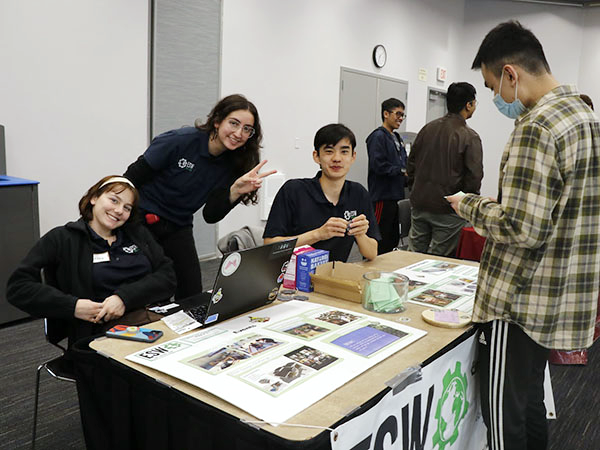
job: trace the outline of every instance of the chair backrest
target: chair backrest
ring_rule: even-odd
[[[220,252],[224,254],[229,252],[251,248],[263,245],[262,234],[265,228],[254,226],[244,226],[238,230],[234,231],[218,240],[217,247]]]
[[[400,233],[401,239],[408,236],[411,224],[411,205],[409,199],[404,199],[399,201],[398,202],[398,206],[400,229]]]
[[[48,318],[44,318],[44,328],[46,339],[48,342],[56,346],[66,352],[66,350],[63,346],[59,344],[61,341],[68,337],[68,321],[64,319]],[[40,275],[42,283],[55,287],[57,287],[55,272],[52,267],[45,267],[40,270]]]

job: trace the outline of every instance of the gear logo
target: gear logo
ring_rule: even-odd
[[[350,221],[356,217],[357,217],[357,212],[356,210],[350,211],[346,210],[343,215],[345,220]]]
[[[437,423],[436,431],[433,436],[433,447],[439,446],[439,450],[444,450],[447,444],[452,445],[458,437],[460,424],[467,412],[469,407],[469,403],[466,398],[467,394],[467,381],[466,374],[461,373],[461,363],[457,361],[454,372],[448,370],[443,379],[443,391],[437,405],[435,416]]]
[[[184,158],[182,158],[178,160],[178,167],[182,169],[184,169],[191,172],[194,169],[195,165],[193,162],[188,161]]]

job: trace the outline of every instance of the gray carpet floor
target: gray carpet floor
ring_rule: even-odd
[[[0,327],[0,347],[3,352],[3,360],[0,366],[0,450],[28,448],[31,444],[33,401],[36,369],[39,364],[60,353],[45,342],[42,320],[25,320]],[[600,422],[598,408],[600,397],[600,355],[598,350],[600,343],[596,342],[589,352],[589,362],[587,366],[550,366],[558,419],[550,421],[551,450],[575,449],[580,450],[600,450]],[[36,449],[85,449],[80,420],[76,389],[74,384],[58,381],[43,373],[41,378],[40,399]],[[204,286],[211,286],[217,267],[215,260],[202,262]]]

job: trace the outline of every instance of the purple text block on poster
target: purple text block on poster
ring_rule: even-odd
[[[399,337],[367,326],[356,330],[338,338],[331,342],[334,344],[347,349],[364,356],[368,356],[387,346],[391,343],[399,339]]]

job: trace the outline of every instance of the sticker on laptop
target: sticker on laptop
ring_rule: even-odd
[[[222,298],[223,297],[222,288],[219,288],[217,292],[211,297],[211,300],[213,304],[217,304]]]
[[[223,276],[229,276],[236,272],[239,267],[241,260],[241,256],[239,252],[234,252],[227,256],[224,261],[221,268],[221,272]]]
[[[280,272],[280,274],[277,279],[277,283],[280,284],[282,283],[286,272],[288,267],[289,261],[285,261],[282,266]]]
[[[276,287],[272,289],[268,295],[268,301],[272,302],[273,301],[277,298],[278,290],[279,292],[279,287]]]
[[[218,312],[207,317],[205,321],[204,322],[205,325],[209,324],[216,321],[218,319],[219,315]]]
[[[296,240],[295,238],[287,240],[278,242],[273,244],[271,248],[271,254],[269,255],[269,259],[281,253],[287,253],[291,255],[293,251]]]

